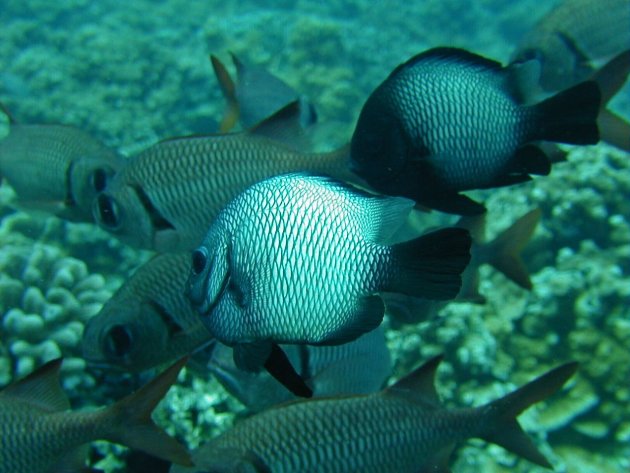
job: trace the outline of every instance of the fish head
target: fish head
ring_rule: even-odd
[[[114,160],[87,157],[79,159],[72,164],[69,175],[71,192],[77,206],[83,210],[88,215],[90,215],[93,203],[99,193],[103,192],[119,168]]]
[[[86,325],[83,337],[83,356],[91,365],[113,367],[133,372],[139,372],[157,365],[165,361],[170,361],[169,354],[169,344],[170,336],[168,327],[157,312],[154,304],[134,298],[119,299],[114,296]]]
[[[392,108],[384,96],[385,92],[377,89],[365,104],[361,112],[351,140],[350,161],[350,167],[352,171],[373,185],[378,185],[378,183],[391,181],[402,172],[409,161],[413,159],[413,146],[401,120],[401,114],[393,113]]]
[[[92,211],[95,222],[102,228],[111,233],[125,243],[138,248],[151,249],[162,252],[178,249],[178,235],[173,226],[164,220],[156,219],[151,210],[143,198],[143,192],[134,186],[126,185],[112,185],[103,192],[99,193],[92,205]]]

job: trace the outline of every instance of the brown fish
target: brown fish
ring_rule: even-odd
[[[83,336],[83,355],[90,364],[114,367],[133,372],[138,372],[171,362],[200,348],[213,340],[185,294],[185,290],[190,264],[190,255],[186,253],[168,253],[156,256],[138,269],[87,324]]]
[[[568,363],[554,369],[504,397],[476,408],[445,409],[440,403],[434,384],[435,372],[442,358],[437,356],[381,393],[295,402],[276,407],[246,419],[199,449],[193,456],[195,467],[190,469],[177,467],[171,469],[171,473],[240,472],[311,472],[414,473],[419,471],[447,473],[450,454],[458,444],[473,437],[497,444],[537,465],[551,469],[551,464],[537,449],[515,418],[531,405],[547,398],[559,390],[577,369],[577,363]]]
[[[327,153],[304,153],[271,138],[288,123],[294,123],[299,116],[299,105],[294,102],[247,132],[176,138],[160,142],[132,158],[94,202],[94,217],[99,225],[130,245],[160,251],[174,251],[192,249],[200,243],[214,217],[225,204],[250,185],[271,176],[294,171],[307,171],[332,175],[343,179],[350,175],[347,167],[348,151],[346,147]]]
[[[62,125],[20,124],[14,120],[4,106],[0,104],[0,108],[8,115],[11,124],[9,135],[0,141],[0,176],[6,179],[16,192],[18,199],[18,206],[28,209],[44,211],[72,221],[92,222],[92,202],[98,193],[104,189],[108,181],[122,165],[122,157],[85,132],[75,127]]]
[[[151,413],[176,379],[186,360],[182,359],[134,393],[109,407],[91,412],[72,412],[67,398],[59,386],[60,358],[46,364],[23,379],[10,385],[0,392],[0,473],[35,473],[84,472],[88,442],[101,439],[123,444],[146,452],[163,459],[183,465],[192,465],[186,449],[152,422]]]
[[[524,37],[513,56],[514,61],[524,61],[537,58],[541,66],[540,85],[547,91],[556,91],[564,89],[584,80],[591,76],[598,62],[604,62],[627,49],[630,44],[630,0],[625,0],[564,0],[543,17],[533,29]]]

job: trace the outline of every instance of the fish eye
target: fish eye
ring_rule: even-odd
[[[105,188],[107,183],[107,179],[108,175],[105,169],[99,168],[92,173],[91,178],[91,182],[93,189],[97,192],[102,192]]]
[[[199,275],[205,270],[208,260],[206,249],[202,247],[195,250],[192,254],[192,270],[194,275]]]
[[[108,356],[119,359],[128,355],[132,347],[133,339],[132,335],[128,328],[123,325],[114,325],[106,335],[104,350]]]
[[[105,194],[98,194],[97,201],[98,219],[103,226],[110,230],[117,230],[120,226],[120,222],[118,206],[113,198]]]

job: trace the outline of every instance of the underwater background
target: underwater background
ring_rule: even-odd
[[[211,52],[225,58],[229,50],[249,63],[262,65],[311,99],[317,108],[320,123],[332,123],[331,142],[347,142],[365,99],[395,66],[416,53],[437,45],[457,46],[506,63],[520,39],[556,2],[487,0],[480,1],[432,0],[411,2],[358,0],[296,1],[113,1],[61,0],[57,2],[0,0],[0,100],[23,123],[60,123],[77,126],[128,156],[168,136],[215,132],[225,106],[207,57]],[[428,323],[388,329],[388,341],[395,363],[394,379],[435,354],[446,354],[436,385],[447,406],[479,405],[500,396],[562,362],[579,360],[581,370],[564,393],[533,407],[519,418],[558,472],[622,472],[630,470],[630,155],[604,144],[570,149],[567,162],[555,165],[551,174],[518,186],[471,193],[483,197],[488,207],[488,237],[496,234],[529,209],[540,207],[543,217],[524,255],[535,288],[526,292],[492,269],[483,266],[480,291],[488,299],[484,305],[452,302]],[[86,370],[80,353],[83,325],[150,253],[129,248],[96,227],[13,210],[13,192],[5,182],[0,189],[0,387],[47,361],[63,354],[64,387],[74,407],[99,406],[121,397],[137,380],[114,384]],[[159,424],[194,447],[229,427],[242,407],[210,376],[188,369],[155,414]],[[456,472],[544,471],[496,446],[473,440],[456,451],[451,469]],[[91,455],[98,469],[123,472],[124,448],[100,442]],[[610,105],[619,115],[630,118],[630,90],[627,84]],[[452,223],[454,218],[435,212],[427,216],[428,224]],[[8,133],[8,120],[0,121],[0,138]]]

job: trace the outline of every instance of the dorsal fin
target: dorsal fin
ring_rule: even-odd
[[[61,357],[60,358],[50,361],[22,379],[8,386],[0,392],[0,397],[10,397],[39,407],[46,410],[53,411],[69,410],[70,405],[68,400],[60,385],[59,373],[62,362]]]
[[[13,125],[18,123],[17,121],[8,109],[4,103],[0,102],[0,109],[6,116],[8,118],[9,124]]]
[[[219,129],[221,133],[225,133],[229,131],[235,126],[240,114],[239,106],[236,94],[236,86],[223,63],[215,56],[211,54],[210,57],[213,69],[221,90],[226,100],[226,110]]]
[[[282,108],[267,118],[261,121],[248,130],[247,133],[265,137],[273,140],[282,142],[294,148],[298,149],[303,146],[305,139],[303,129],[300,123],[300,117],[301,113],[299,100],[295,100]]]
[[[435,377],[436,371],[440,363],[443,359],[443,355],[438,355],[425,363],[383,391],[384,395],[399,397],[409,401],[426,405],[432,408],[436,408],[440,406],[440,400],[437,392],[435,388]]]
[[[463,65],[469,65],[482,70],[486,70],[496,72],[503,70],[502,64],[498,62],[470,52],[463,49],[448,47],[436,47],[418,54],[396,67],[389,76],[393,77],[404,69],[414,66],[424,61],[431,61],[459,63]]]

